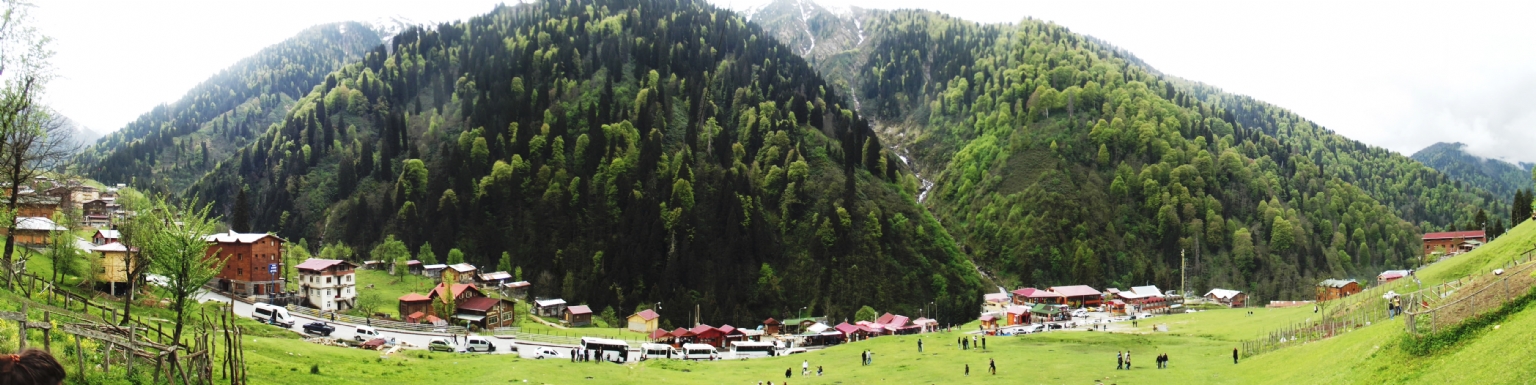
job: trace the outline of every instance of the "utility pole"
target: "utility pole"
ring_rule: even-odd
[[[1180,297],[1184,296],[1187,290],[1187,258],[1185,255],[1185,251],[1181,248],[1181,284]]]

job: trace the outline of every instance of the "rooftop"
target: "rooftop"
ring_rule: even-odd
[[[238,233],[234,231],[210,235],[203,238],[209,242],[222,243],[239,243],[248,244],[273,235],[266,233]]]
[[[357,267],[350,262],[342,260],[310,258],[295,266],[295,268],[301,271],[307,271],[318,272],[329,268],[333,266],[343,264],[354,267]]]
[[[1098,296],[1103,294],[1097,290],[1085,285],[1073,285],[1071,286],[1067,286],[1051,287],[1050,290],[1067,297],[1094,296]]]
[[[582,315],[586,314],[588,315],[592,313],[589,307],[585,305],[578,305],[574,306],[570,306],[565,309],[573,315]]]
[[[642,311],[635,314],[635,316],[639,316],[642,319],[647,321],[652,320],[659,318],[659,314],[654,311],[650,309],[647,309]]]
[[[1467,231],[1445,232],[1427,233],[1423,235],[1422,240],[1435,240],[1446,239],[1469,238],[1486,238],[1486,232],[1479,230],[1477,231]]]

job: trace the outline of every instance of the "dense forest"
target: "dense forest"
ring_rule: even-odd
[[[412,251],[426,245],[438,256],[456,249],[470,262],[488,269],[502,263],[533,284],[533,294],[624,311],[661,302],[663,317],[680,322],[697,306],[704,322],[749,324],[809,307],[809,312],[847,319],[861,306],[914,315],[932,301],[945,322],[969,320],[980,301],[982,279],[945,230],[916,200],[918,183],[854,109],[798,55],[734,13],[701,2],[662,0],[555,1],[504,7],[464,22],[407,30],[307,88],[282,117],[193,185],[185,195],[213,201],[234,227],[276,231],[286,237],[368,250],[388,235],[404,241]]]
[[[1127,52],[1052,23],[1028,19],[1018,23],[984,25],[926,11],[855,10],[839,16],[789,14],[805,8],[797,2],[780,1],[756,11],[752,19],[769,21],[776,34],[801,40],[857,34],[861,39],[825,38],[816,45],[828,60],[815,63],[835,84],[848,86],[877,129],[933,186],[923,201],[968,250],[982,271],[1003,284],[1046,286],[1077,283],[1121,287],[1153,283],[1170,289],[1179,286],[1181,256],[1188,259],[1192,290],[1222,286],[1249,291],[1263,298],[1306,298],[1319,278],[1373,277],[1378,270],[1417,265],[1419,232],[1471,223],[1481,210],[1501,207],[1499,200],[1484,190],[1461,185],[1407,157],[1347,139],[1279,107],[1159,73]],[[856,69],[850,71],[830,67],[852,62]]]
[[[1413,154],[1411,158],[1439,171],[1456,181],[1489,191],[1501,199],[1509,199],[1521,190],[1531,190],[1533,186],[1533,165],[1529,163],[1514,164],[1496,159],[1483,158],[1465,151],[1466,145],[1461,143],[1445,143],[1441,142],[1427,147]]]
[[[364,53],[380,44],[382,38],[365,24],[346,22],[312,27],[285,41],[266,48],[224,70],[193,88],[177,102],[157,107],[120,129],[98,140],[79,154],[75,162],[83,174],[106,183],[129,183],[142,190],[162,193],[182,191],[220,161],[228,157],[271,124],[280,122],[296,99],[307,93],[329,73],[361,59]]]

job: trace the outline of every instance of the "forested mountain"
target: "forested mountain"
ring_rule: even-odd
[[[361,58],[361,54],[381,44],[380,36],[367,25],[347,22],[312,27],[285,41],[266,48],[226,69],[195,87],[175,103],[158,106],[129,124],[97,141],[77,156],[76,163],[83,174],[105,183],[130,183],[147,191],[180,192],[213,167],[215,163],[230,156],[273,123],[280,122],[296,99],[307,93],[329,73]]]
[[[701,2],[665,0],[550,1],[506,7],[464,22],[407,30],[306,89],[283,116],[191,187],[186,195],[213,200],[219,213],[251,212],[251,228],[276,231],[288,239],[346,243],[366,251],[387,235],[403,240],[412,251],[428,243],[437,255],[459,248],[471,263],[493,270],[501,263],[533,283],[533,294],[626,311],[661,301],[665,318],[682,322],[697,306],[703,321],[748,324],[809,308],[809,312],[847,319],[862,305],[909,314],[934,301],[945,323],[973,318],[983,285],[974,267],[940,224],[915,202],[918,183],[859,116],[796,52],[734,13]]]
[[[924,201],[987,274],[1001,283],[1042,286],[1078,283],[1122,287],[1145,284],[1178,287],[1182,254],[1189,258],[1191,289],[1226,287],[1247,290],[1264,298],[1309,298],[1314,280],[1331,277],[1370,277],[1381,269],[1415,265],[1420,232],[1470,222],[1479,210],[1498,206],[1491,192],[1456,184],[1444,175],[1406,157],[1342,137],[1279,107],[1160,73],[1123,50],[1051,23],[1028,19],[1016,23],[983,25],[924,10],[866,10],[845,15],[804,15],[812,24],[773,23],[775,36],[816,36],[815,29],[854,30],[866,37],[857,45],[830,46],[847,39],[818,41],[817,51],[836,52],[840,60],[813,63],[836,84],[848,84],[879,132],[934,185]],[[792,20],[803,15],[783,15],[803,5],[785,0],[756,11],[753,20]],[[852,71],[830,67],[853,63]]]
[[[1412,158],[1449,176],[1454,180],[1490,191],[1502,199],[1510,199],[1518,190],[1529,190],[1533,188],[1532,163],[1513,164],[1501,160],[1485,158],[1465,152],[1466,145],[1461,143],[1446,143],[1442,142],[1427,147],[1413,154]]]

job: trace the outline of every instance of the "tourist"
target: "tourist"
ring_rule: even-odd
[[[989,359],[989,369],[991,374],[995,376],[996,372],[996,368],[995,361],[994,359]]]
[[[1234,364],[1238,364],[1239,352],[1237,348],[1234,348],[1232,355],[1234,363]]]
[[[917,341],[917,346],[919,353],[922,353],[923,351],[923,343],[921,339],[919,338]]]
[[[809,374],[809,369],[808,360],[803,360],[802,363],[802,376],[808,376]]]
[[[1117,351],[1117,365],[1116,370],[1122,370],[1124,366],[1124,353],[1119,351]]]
[[[965,368],[964,372],[965,376],[968,376],[969,374],[969,365],[967,364],[965,364]]]
[[[786,379],[791,378],[792,376],[792,370],[788,368],[787,367],[785,374]]]
[[[1128,349],[1125,354],[1126,371],[1127,370],[1131,370],[1131,353]]]
[[[66,376],[63,366],[48,352],[34,348],[25,350],[19,353],[0,356],[0,384],[37,385],[61,385]]]
[[[823,375],[823,370],[822,366],[819,365],[816,372],[818,377]]]
[[[986,348],[986,340],[985,336],[983,336],[981,337],[982,349],[985,350]]]

